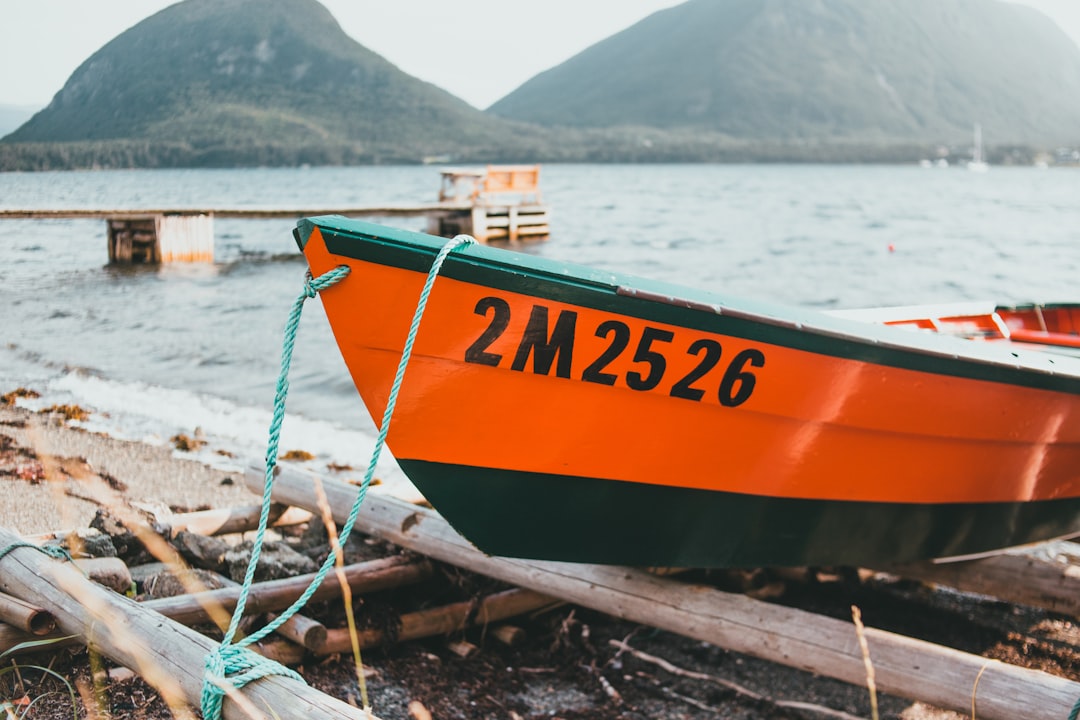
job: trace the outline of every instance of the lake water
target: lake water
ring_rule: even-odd
[[[1080,170],[993,167],[988,173],[900,166],[552,165],[542,168],[543,200],[552,207],[552,239],[524,250],[547,257],[744,296],[829,309],[978,300],[1008,301],[1080,301]],[[158,444],[200,426],[211,441],[204,457],[236,466],[263,457],[280,355],[281,331],[307,269],[291,238],[292,221],[217,220],[215,263],[144,268],[108,267],[104,220],[0,220],[0,394],[24,385],[44,394],[34,406],[73,402],[95,411],[89,427]],[[0,208],[110,207],[309,206],[407,204],[434,201],[440,176],[431,167],[341,168],[0,173]],[[313,466],[329,461],[365,466],[373,428],[353,388],[317,300],[307,304],[298,342],[282,448],[302,448],[319,455]],[[423,219],[384,222],[422,230]],[[233,461],[211,453],[218,448],[237,454]],[[390,463],[380,473],[397,474]]]

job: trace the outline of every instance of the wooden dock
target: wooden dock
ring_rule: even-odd
[[[212,262],[214,257],[213,219],[294,219],[324,215],[340,215],[353,218],[382,218],[425,217],[427,233],[445,237],[467,234],[482,242],[516,242],[548,239],[549,233],[549,209],[541,203],[539,187],[539,166],[488,166],[484,169],[451,169],[443,171],[438,203],[365,206],[283,207],[219,207],[65,208],[0,209],[0,219],[31,220],[104,219],[107,225],[109,262],[123,264],[186,262]]]
[[[90,208],[28,209],[0,209],[0,219],[33,219],[38,220],[61,219],[132,219],[171,215],[206,215],[229,219],[289,219],[322,215],[342,215],[348,217],[418,217],[445,212],[456,212],[469,211],[473,206],[469,203],[435,203],[414,205],[392,205],[361,207],[317,207],[295,208],[263,207],[237,207],[199,208],[182,207],[156,208],[114,208],[110,209]]]

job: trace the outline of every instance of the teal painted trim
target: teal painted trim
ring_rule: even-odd
[[[311,219],[301,219],[293,231],[293,235],[300,251],[303,252],[316,226],[316,225]]]
[[[441,273],[446,277],[491,288],[697,330],[751,340],[829,356],[918,371],[1070,393],[1080,394],[1080,365],[1070,358],[1053,357],[1036,351],[1005,352],[960,339],[834,317],[810,309],[748,300],[552,260],[477,244],[453,255]],[[323,216],[304,221],[320,227],[329,251],[336,255],[425,273],[444,240],[428,235],[335,216]],[[666,303],[619,293],[628,288],[656,296],[680,298],[681,303]],[[1034,366],[1025,368],[1020,359]]]
[[[537,559],[642,566],[703,567],[736,567],[834,565],[868,566],[970,554],[1039,541],[1080,531],[1080,498],[1024,503],[909,504],[828,501],[763,497],[580,477],[498,470],[404,459],[398,462],[410,479],[447,521],[481,550],[489,554]]]

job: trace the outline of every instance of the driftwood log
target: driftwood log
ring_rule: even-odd
[[[425,560],[416,560],[398,556],[368,561],[351,565],[345,567],[346,580],[356,593],[374,592],[421,581],[431,574],[431,563]],[[186,625],[198,624],[209,620],[208,607],[219,606],[232,613],[241,590],[237,587],[226,587],[214,590],[146,601],[142,605]],[[285,609],[297,599],[314,578],[315,573],[252,584],[245,606],[245,613],[249,615]],[[312,602],[338,597],[342,591],[336,573],[329,572],[311,598]]]
[[[80,636],[84,643],[117,662],[136,671],[158,690],[171,708],[199,707],[206,656],[217,646],[215,642],[87,579],[67,563],[55,560],[32,548],[18,547],[0,559],[0,590],[38,605],[52,614],[62,632]],[[228,720],[269,720],[282,717],[297,717],[335,720],[343,718],[368,719],[368,713],[324,694],[299,681],[281,676],[269,676],[251,683],[225,700],[223,715]],[[21,542],[20,537],[8,529],[0,528],[0,548]]]
[[[283,638],[305,648],[311,649],[320,646],[325,640],[327,636],[327,628],[320,622],[300,613],[296,612],[283,623],[274,631]],[[219,588],[231,588],[236,590],[238,598],[241,585],[230,578],[215,572],[207,570],[202,570],[206,575],[216,581]],[[211,600],[207,600],[200,604],[207,609],[215,603]],[[267,622],[276,619],[277,615],[273,613],[268,613]],[[283,598],[283,607],[291,605],[294,600],[287,600]],[[256,589],[259,585],[253,583],[251,589]],[[166,612],[162,612],[167,617],[172,617]],[[172,596],[161,600],[170,600]],[[301,590],[296,593],[298,598]],[[226,626],[220,628],[223,632]],[[254,613],[248,612],[249,616]]]
[[[168,525],[174,534],[182,530],[205,535],[217,535],[247,532],[257,528],[262,507],[258,505],[242,506],[174,514],[158,518],[159,522]],[[270,527],[278,527],[303,523],[311,519],[312,514],[308,511],[276,504],[271,507],[268,519]]]
[[[0,593],[0,620],[17,629],[36,636],[44,636],[55,630],[55,621],[49,613],[41,608],[4,593]]]
[[[484,597],[478,602],[462,602],[401,615],[399,619],[399,628],[393,639],[397,641],[404,641],[455,632],[472,625],[483,625],[536,610],[560,602],[548,596],[530,590],[512,589]],[[353,645],[348,629],[330,629],[321,647],[313,648],[317,655],[348,652]],[[381,645],[388,640],[387,633],[378,629],[364,629],[357,632],[357,639],[361,650]]]
[[[97,583],[122,594],[130,590],[133,579],[129,569],[124,561],[117,557],[90,557],[88,558],[75,558],[74,563],[87,577]],[[59,534],[49,533],[23,539],[36,544],[42,544],[63,536]]]
[[[1043,608],[1055,612],[1080,617],[1080,567],[1068,563],[1047,561],[1030,555],[1009,553],[975,560],[943,563],[916,563],[880,568],[885,571],[903,577],[945,585],[959,590],[987,595],[1013,603]]]
[[[691,637],[728,649],[858,685],[865,685],[866,667],[853,624],[803,611],[774,605],[703,586],[684,584],[630,568],[522,560],[486,556],[461,537],[435,512],[383,494],[369,493],[356,523],[358,529],[433,558],[606,613]],[[878,690],[965,713],[974,708],[982,720],[1059,720],[1067,716],[1080,694],[1080,683],[869,627],[865,632]],[[292,468],[283,470],[275,480],[273,500],[319,512],[312,478]],[[345,520],[358,491],[357,487],[322,478],[321,484],[338,523]],[[263,480],[261,469],[247,472],[247,484],[261,493]]]

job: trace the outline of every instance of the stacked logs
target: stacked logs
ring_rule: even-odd
[[[171,515],[163,519],[147,518],[147,525],[134,533],[120,521],[99,514],[89,531],[49,533],[26,539],[0,527],[0,547],[12,547],[0,563],[0,656],[82,643],[139,672],[167,701],[198,706],[205,656],[222,635],[240,596],[240,585],[231,575],[242,575],[251,551],[241,538],[258,526],[259,506]],[[518,628],[496,625],[500,620],[559,604],[547,595],[515,587],[444,605],[402,613],[392,627],[331,627],[300,612],[276,629],[275,635],[251,646],[254,651],[283,664],[295,666],[303,660],[419,638],[455,633],[474,624],[493,625],[493,636],[512,643]],[[297,529],[311,525],[312,513],[274,505],[270,520],[283,539],[265,546],[256,576],[246,597],[244,628],[263,625],[297,600],[316,576],[316,563],[290,548],[304,543]],[[357,598],[429,581],[435,572],[431,560],[384,545],[374,552],[385,555],[348,563],[327,574],[309,599],[309,604],[340,600],[345,590]],[[353,717],[315,690],[282,678],[270,678],[255,684],[271,686],[272,706],[280,716]],[[175,554],[162,562],[148,556],[145,546],[132,539],[148,531],[167,541]],[[59,545],[75,556],[72,564],[60,562],[26,545]],[[119,546],[123,557],[78,557],[88,552],[110,552]],[[469,643],[458,643],[451,649],[462,655],[470,651]],[[327,549],[326,536],[315,534],[315,545]],[[313,571],[296,575],[295,569],[307,565]],[[237,711],[228,702],[225,716]]]
[[[866,652],[873,656],[879,690],[966,712],[977,701],[980,717],[1066,717],[1080,692],[1080,683],[861,626],[858,643],[850,623],[766,602],[777,583],[804,582],[821,571],[795,570],[783,574],[729,573],[740,592],[725,592],[666,573],[488,557],[476,551],[431,510],[382,495],[369,495],[356,527],[368,536],[364,557],[343,560],[340,569],[323,580],[311,601],[338,603],[345,587],[358,598],[429,581],[440,567],[457,566],[500,581],[496,590],[441,605],[400,612],[390,627],[331,627],[310,616],[296,615],[253,649],[286,664],[386,643],[453,634],[472,624],[492,625],[490,636],[512,643],[522,630],[501,621],[568,602],[858,685],[866,683]],[[237,602],[239,589],[225,556],[257,525],[258,506],[150,518],[146,525],[175,552],[167,564],[129,552],[127,563],[118,558],[76,559],[79,571],[28,548],[15,548],[0,561],[0,654],[48,637],[89,644],[119,663],[136,669],[167,698],[197,706],[204,660]],[[1029,555],[1003,555],[947,565],[922,564],[860,572],[885,572],[1074,615],[1079,613],[1080,575],[1075,565],[1043,561]],[[354,486],[322,480],[321,499],[309,478],[287,470],[277,477],[271,516],[284,545],[301,545],[302,528],[318,527],[320,508],[333,508],[333,520],[341,523],[357,492]],[[243,694],[282,715],[358,717],[353,709],[285,678],[270,677],[253,684]],[[314,572],[297,572],[298,565],[278,572],[286,577],[256,577],[246,604],[246,614],[267,620],[290,605],[310,583]],[[39,543],[63,541],[73,552],[90,545],[86,538],[57,533],[31,539]],[[99,529],[117,532],[113,545],[146,549],[123,534],[131,529],[102,522]],[[24,540],[0,529],[0,547]],[[446,647],[464,656],[476,648],[460,642]],[[226,704],[226,716],[238,716],[239,701]],[[154,663],[166,665],[165,674],[143,670]],[[326,536],[316,534],[324,555],[328,547]],[[254,472],[248,483],[261,484],[261,473]]]

